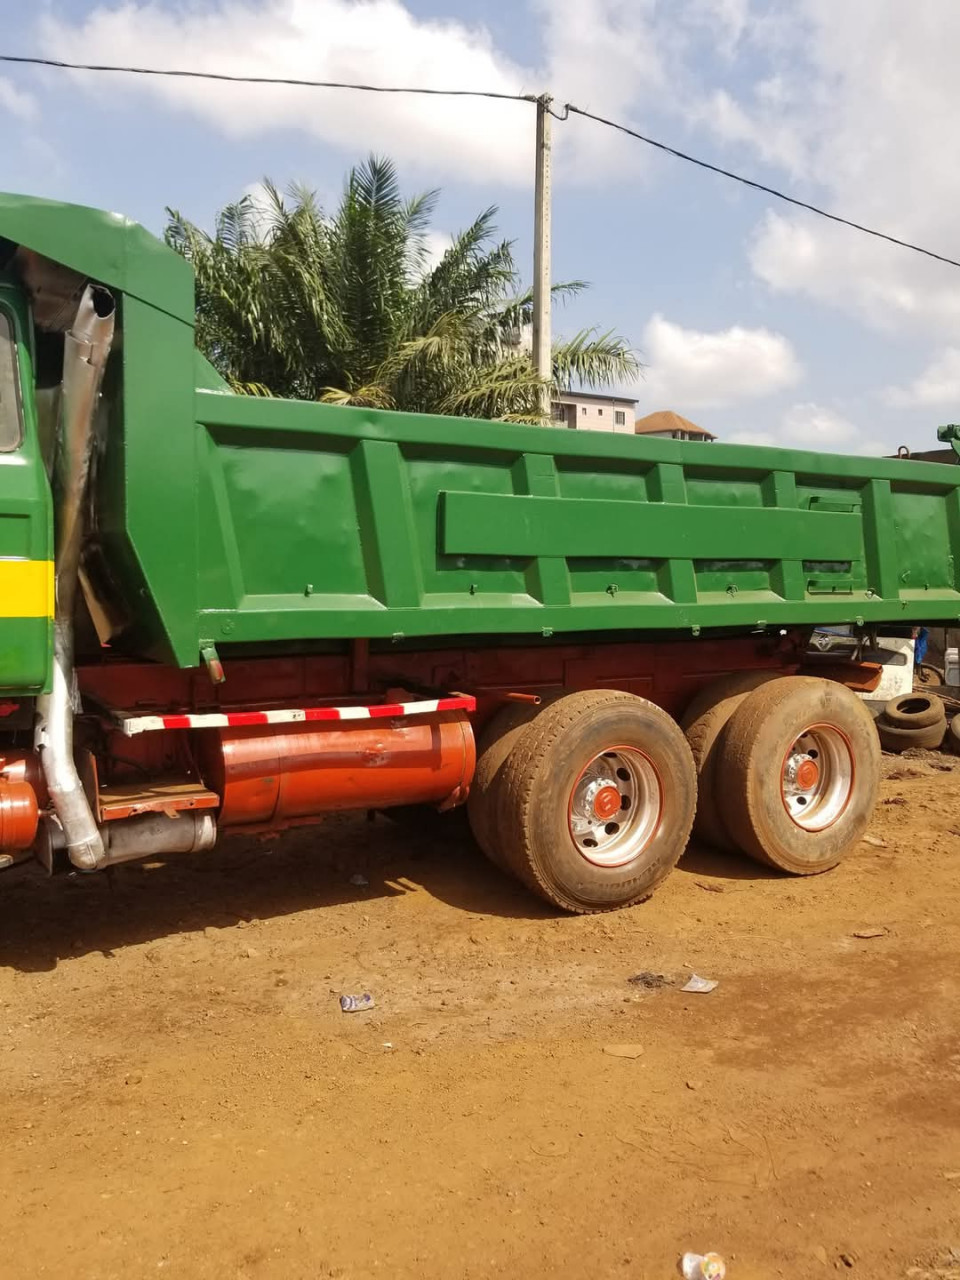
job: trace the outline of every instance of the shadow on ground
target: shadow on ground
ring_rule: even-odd
[[[239,920],[270,918],[372,898],[392,897],[420,890],[464,912],[525,920],[546,919],[557,913],[488,863],[475,847],[464,825],[452,817],[449,831],[433,826],[421,832],[379,817],[372,822],[350,813],[264,841],[243,837],[227,838],[210,852],[132,863],[92,875],[70,874],[49,879],[30,863],[6,872],[0,882],[0,964],[27,972],[53,969],[59,960],[95,951],[107,953],[177,933],[233,925]],[[361,873],[369,884],[352,886],[350,876]]]
[[[773,868],[759,863],[738,852],[724,852],[693,839],[677,864],[680,871],[694,875],[717,880],[761,880],[786,878],[783,873]]]

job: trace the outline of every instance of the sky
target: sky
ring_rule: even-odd
[[[960,44],[960,6],[949,0],[912,0],[907,23],[903,0],[509,0],[33,0],[0,0],[5,52],[102,63],[553,95],[558,105],[569,102],[852,219],[960,260],[960,168],[953,157],[960,96],[954,51]],[[553,312],[555,335],[593,326],[623,334],[639,354],[644,372],[626,391],[638,398],[638,414],[673,408],[727,440],[871,454],[935,446],[936,425],[960,419],[960,270],[836,225],[683,162],[587,120],[554,122],[553,278],[588,280],[591,289]],[[393,158],[408,192],[441,187],[434,237],[438,246],[490,204],[499,206],[498,226],[532,275],[534,109],[526,103],[381,95],[68,72],[0,65],[3,188],[120,211],[161,233],[167,205],[208,227],[217,209],[269,178],[277,184],[306,183],[327,206],[336,202],[348,168],[373,152]]]

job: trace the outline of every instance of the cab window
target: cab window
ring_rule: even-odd
[[[16,346],[12,323],[8,314],[0,308],[0,452],[7,452],[17,448],[22,441],[22,416],[18,380],[18,367]]]

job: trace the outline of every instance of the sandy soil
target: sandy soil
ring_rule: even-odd
[[[455,830],[442,838],[350,817],[268,844],[230,842],[214,854],[53,883],[20,868],[0,880],[0,1060],[5,1088],[0,1169],[4,1225],[0,1276],[116,1280],[162,1275],[240,1280],[394,1277],[673,1277],[683,1249],[719,1249],[734,1280],[845,1275],[960,1278],[960,763],[932,755],[886,763],[887,779],[871,835],[837,872],[798,882],[694,847],[651,902],[622,914],[560,919],[485,863]],[[342,1015],[338,995],[370,990],[374,1011]],[[693,971],[720,982],[710,995],[684,995],[678,987]],[[651,990],[628,981],[643,970],[674,982]],[[605,1051],[631,1045],[634,1058]]]

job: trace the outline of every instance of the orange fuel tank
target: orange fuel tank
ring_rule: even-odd
[[[387,807],[401,804],[454,802],[466,795],[475,767],[475,744],[469,718],[462,712],[443,712],[428,716],[364,721],[228,728],[208,731],[200,735],[199,760],[205,784],[221,796],[220,827],[277,827],[331,811]]]
[[[25,850],[31,847],[37,835],[40,805],[46,801],[46,794],[41,782],[38,759],[33,752],[21,751],[0,752],[0,852]]]
[[[37,796],[31,784],[22,780],[11,780],[0,775],[0,854],[9,851],[19,851],[30,848],[36,838],[39,816]]]

